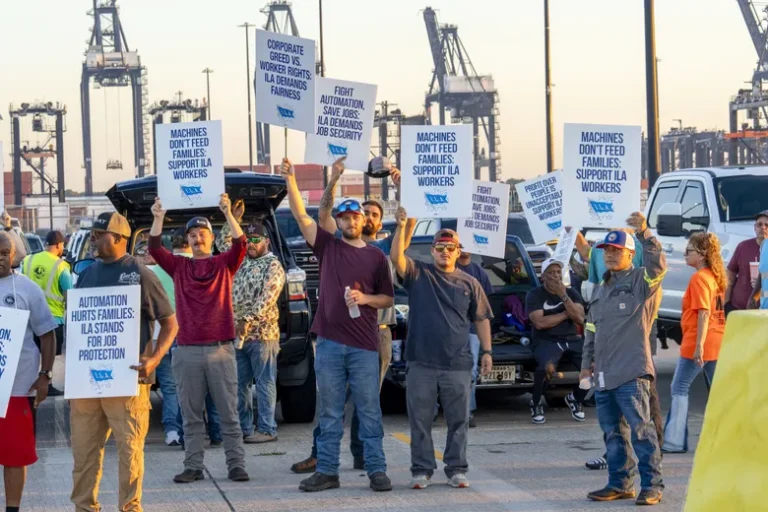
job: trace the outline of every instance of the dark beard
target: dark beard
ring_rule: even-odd
[[[362,233],[363,235],[371,237],[375,236],[377,232],[374,227],[369,225],[370,224],[367,224],[363,226]]]
[[[347,240],[356,240],[360,239],[360,234],[357,234],[357,236],[350,236],[344,231],[342,231],[342,237]]]

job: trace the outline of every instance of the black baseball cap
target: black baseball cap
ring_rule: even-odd
[[[370,160],[369,163],[367,173],[370,176],[376,178],[382,178],[386,177],[390,175],[392,169],[392,165],[391,161],[387,158],[382,156],[377,156]]]
[[[247,237],[259,236],[260,237],[268,238],[268,233],[264,225],[259,223],[253,223],[255,224],[250,224],[245,228],[244,232]]]
[[[65,243],[65,237],[61,232],[57,230],[49,231],[46,236],[45,241],[46,246],[53,246]]]
[[[208,219],[204,217],[199,216],[191,219],[186,225],[185,234],[189,233],[190,230],[196,228],[203,228],[208,229],[212,234],[213,232],[212,225]]]

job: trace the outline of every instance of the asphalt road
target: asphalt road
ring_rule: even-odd
[[[346,435],[342,445],[341,489],[314,494],[299,492],[297,486],[304,476],[291,474],[290,464],[309,456],[312,425],[280,425],[278,442],[246,446],[250,483],[234,483],[227,480],[223,448],[214,448],[206,452],[206,480],[187,485],[174,484],[171,477],[182,469],[183,452],[179,449],[165,446],[160,421],[160,400],[155,397],[151,432],[147,442],[145,459],[144,506],[147,511],[409,511],[614,511],[634,507],[634,501],[596,503],[586,500],[586,492],[602,487],[607,481],[607,472],[585,470],[584,462],[603,453],[603,445],[593,409],[587,408],[587,422],[576,423],[565,408],[547,411],[547,424],[532,425],[527,405],[528,396],[510,398],[499,391],[479,395],[478,427],[470,431],[468,454],[472,487],[464,490],[450,489],[440,468],[434,478],[435,484],[426,490],[416,491],[408,488],[410,462],[407,417],[402,413],[386,415],[384,445],[394,490],[388,493],[372,493],[364,472],[353,470]],[[73,510],[70,501],[72,460],[69,447],[68,408],[65,400],[59,398],[45,402],[39,412],[38,463],[29,469],[23,505],[25,511]],[[666,489],[663,501],[655,510],[682,510],[694,453],[665,456],[663,466]],[[117,463],[114,445],[110,442],[106,454],[100,496],[104,510],[115,510],[117,498]],[[700,378],[693,386],[690,417],[691,445],[696,447],[708,391]],[[662,352],[657,361],[660,372],[659,389],[664,415],[669,403],[669,388],[677,354],[677,348]],[[444,445],[446,429],[442,417],[434,428],[435,445],[438,450]]]

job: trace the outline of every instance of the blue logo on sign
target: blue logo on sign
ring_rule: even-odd
[[[112,370],[100,369],[90,369],[92,379],[98,383],[105,382],[113,380]]]
[[[429,204],[433,206],[442,205],[447,205],[448,201],[447,194],[435,194],[425,193],[426,198]]]
[[[610,213],[614,211],[613,202],[603,201],[599,201],[589,200],[590,208],[596,213]]]
[[[562,225],[562,221],[556,221],[558,222],[547,223],[547,225],[552,231],[556,231],[560,230]]]
[[[474,242],[479,245],[488,245],[489,241],[488,237],[482,236],[475,234],[473,234]]]
[[[200,186],[187,186],[181,185],[182,194],[185,196],[189,196],[200,195],[202,194],[202,187]]]
[[[328,143],[328,150],[331,156],[338,158],[343,156],[347,156],[347,147],[339,145],[336,145]]]
[[[289,108],[277,106],[279,116],[284,119],[293,119],[295,118],[294,114],[294,110]]]

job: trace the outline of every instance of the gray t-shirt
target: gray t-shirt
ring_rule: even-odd
[[[101,260],[97,260],[82,273],[77,281],[76,288],[84,288],[107,287],[125,285],[141,285],[140,349],[143,353],[149,341],[153,340],[153,321],[160,320],[173,316],[174,312],[167,295],[157,275],[130,255],[126,255],[113,263],[105,263]]]
[[[33,335],[41,336],[55,330],[57,326],[56,322],[47,304],[44,293],[39,286],[22,274],[13,274],[0,280],[0,306],[11,309],[28,310],[30,314],[22,346],[19,362],[11,392],[11,396],[28,396],[30,389],[37,379],[40,371],[40,352],[34,341]]]
[[[469,342],[469,327],[473,322],[493,318],[492,309],[485,293],[476,279],[457,268],[454,272],[448,273],[442,272],[433,264],[429,264],[407,258],[407,267],[402,283],[409,296],[408,336],[406,342],[406,360],[434,368],[452,370],[471,370],[473,363]]]
[[[387,258],[393,283],[397,278],[397,277],[394,267],[389,258],[392,244],[392,236],[379,240],[369,243],[369,244],[382,250]],[[397,324],[396,317],[396,310],[394,306],[378,310],[378,325],[384,325],[393,326]]]

